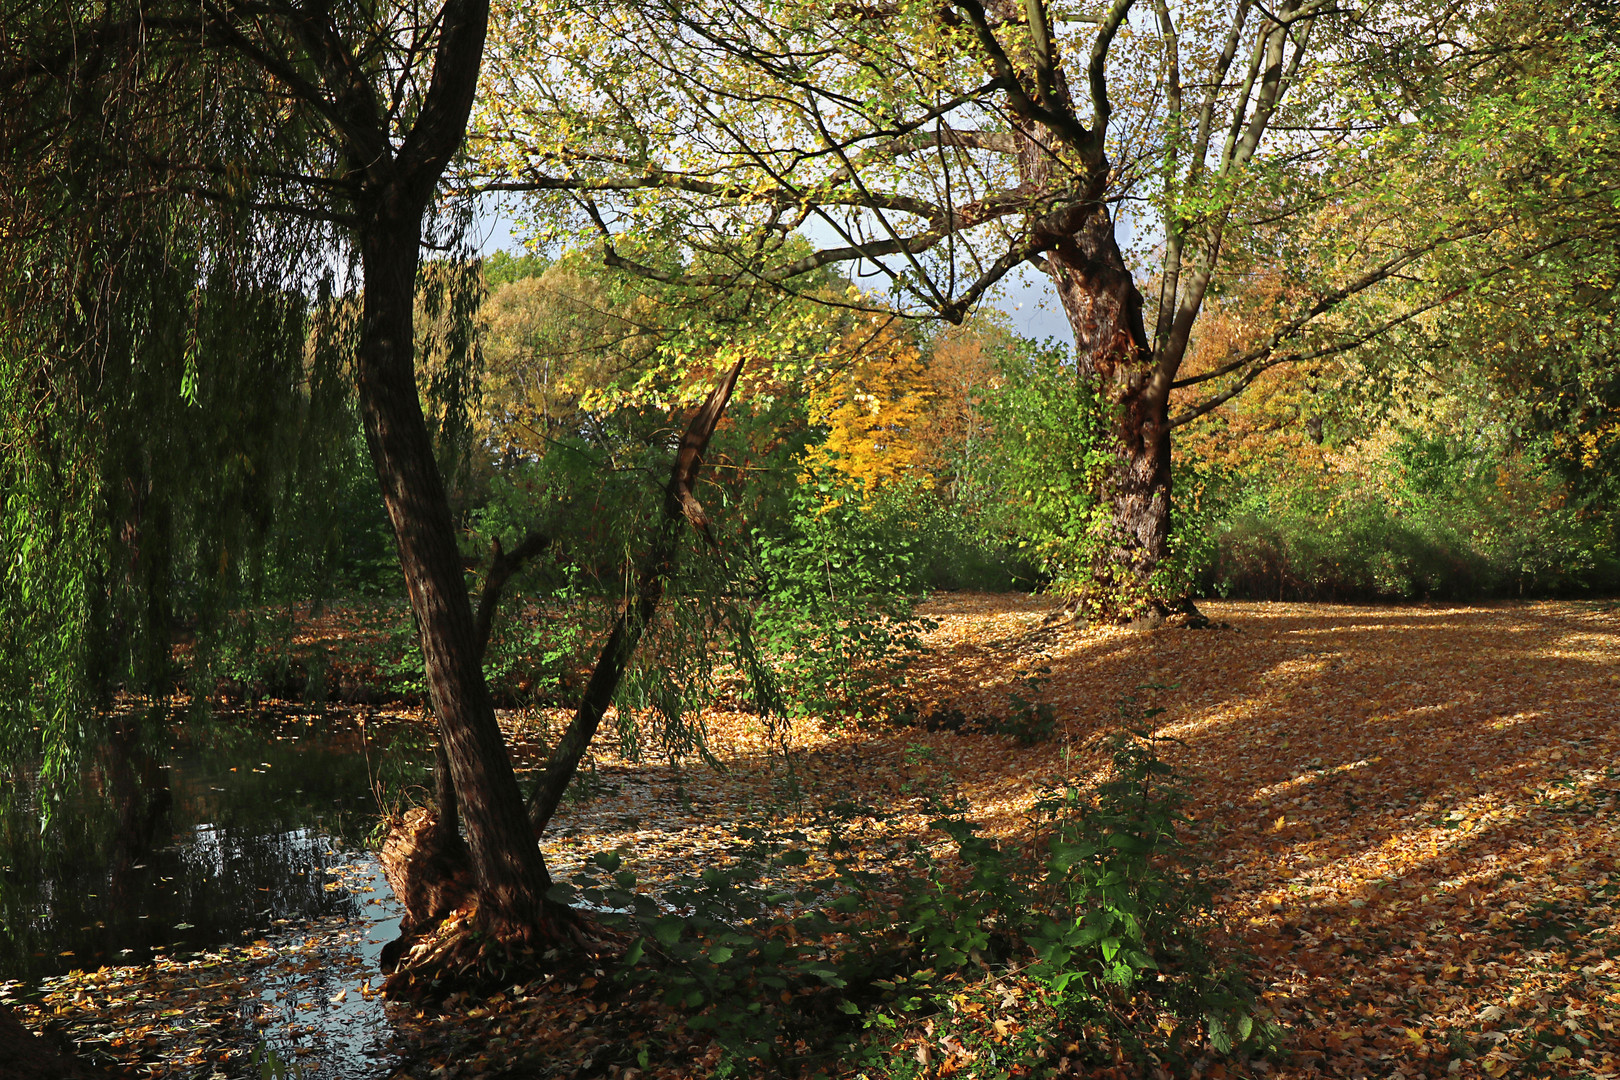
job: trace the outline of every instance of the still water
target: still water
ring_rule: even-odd
[[[395,1064],[382,1000],[369,992],[379,949],[396,932],[398,911],[365,842],[379,815],[379,789],[398,791],[427,753],[403,726],[347,713],[266,712],[185,719],[120,716],[72,791],[53,795],[28,773],[0,777],[9,789],[0,794],[0,985],[11,1000],[35,1000],[85,984],[111,1001],[138,1001],[154,1009],[163,987],[176,987],[181,1001],[234,1010],[235,1018],[197,1020],[195,1046],[166,1025],[162,1050],[198,1059],[184,1072],[201,1076],[241,1072],[242,1063],[209,1043],[268,1046],[312,1076],[382,1076]],[[136,1021],[108,1009],[107,1043]]]

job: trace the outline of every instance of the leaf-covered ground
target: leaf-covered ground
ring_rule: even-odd
[[[1381,607],[1208,602],[1205,611],[1229,629],[1085,630],[1045,620],[1053,605],[1042,598],[959,594],[931,603],[933,652],[915,664],[899,700],[917,714],[1007,717],[1011,693],[1051,703],[1058,723],[1046,741],[925,729],[856,730],[800,723],[789,736],[787,757],[748,714],[706,716],[710,746],[729,768],[628,761],[602,746],[577,799],[556,820],[545,845],[560,877],[596,851],[623,849],[644,885],[726,860],[744,823],[814,826],[827,806],[841,803],[850,834],[877,864],[926,826],[928,792],[959,792],[990,831],[1012,837],[1025,828],[1038,789],[1094,767],[1089,737],[1126,719],[1176,737],[1165,756],[1197,778],[1192,808],[1220,877],[1219,913],[1250,953],[1249,974],[1289,1032],[1283,1050],[1258,1069],[1277,1077],[1606,1077],[1620,1075],[1620,812],[1620,608],[1592,602]],[[701,1074],[719,1054],[670,1015],[640,1000],[620,1008],[605,981],[586,977],[515,988],[488,1001],[454,1000],[441,1017],[395,1008],[406,1070],[413,1076],[499,1075],[533,1054],[555,1075]],[[114,971],[64,981],[33,1016],[84,1031],[143,975]],[[156,1042],[142,1037],[119,1056],[172,1076],[241,1071],[241,1056],[186,1045],[177,1013]],[[984,1055],[932,1026],[909,1035],[924,1075],[986,1074]],[[507,714],[508,733],[521,748],[564,719],[561,712]],[[226,974],[144,978],[145,994],[198,982],[204,1000]],[[310,1007],[336,1009],[342,999],[329,992]],[[997,991],[1012,1016],[1017,987]],[[638,1039],[660,1051],[643,1059],[632,1046]]]
[[[1220,892],[1223,914],[1256,956],[1253,976],[1292,1033],[1292,1058],[1277,1063],[1283,1076],[1602,1076],[1620,1073],[1620,834],[1620,614],[1613,605],[1573,603],[1391,607],[1210,603],[1207,612],[1231,630],[1044,631],[1000,598],[966,597],[938,604],[941,650],[920,682],[938,700],[969,694],[989,708],[1015,673],[1050,665],[1046,695],[1057,707],[1068,739],[1080,737],[1119,700],[1133,697],[1165,709],[1153,722],[1182,741],[1170,759],[1199,777],[1193,813],[1207,826],[1215,868],[1231,882]],[[1060,766],[1063,741],[1029,751],[980,740],[963,765],[980,813],[1014,822],[1027,802],[1028,778]]]

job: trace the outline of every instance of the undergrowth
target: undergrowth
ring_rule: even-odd
[[[1153,737],[1126,729],[1109,737],[1112,774],[1095,789],[1073,782],[1045,793],[1036,808],[1031,845],[983,837],[961,804],[935,796],[931,839],[911,841],[892,865],[879,872],[858,866],[836,820],[819,843],[802,832],[749,832],[744,858],[679,880],[655,898],[636,891],[636,877],[614,853],[601,854],[555,898],[596,908],[603,922],[634,937],[616,977],[654,992],[722,1048],[718,1075],[857,1075],[912,1078],[950,1061],[947,1071],[967,1077],[1045,1077],[1082,1067],[1125,1064],[1144,1075],[1186,1075],[1217,1058],[1262,1055],[1280,1035],[1215,941],[1210,884],[1201,876],[1188,821],[1181,811],[1186,781],[1159,757]]]

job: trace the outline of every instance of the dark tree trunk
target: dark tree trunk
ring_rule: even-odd
[[[482,645],[465,582],[450,508],[421,407],[416,378],[413,317],[422,225],[444,170],[464,140],[487,32],[488,0],[445,0],[438,13],[438,32],[428,85],[401,138],[395,134],[406,121],[366,74],[369,66],[332,35],[330,19],[297,9],[291,18],[303,21],[300,40],[319,43],[310,56],[331,96],[317,101],[310,86],[294,79],[290,87],[331,120],[343,146],[349,222],[360,251],[364,288],[356,366],[359,404],[366,438],[392,527],[424,658],[425,677],[466,837],[480,919],[499,939],[559,940],[564,927],[545,902],[550,878],[528,820],[482,670]]]
[[[481,667],[481,652],[447,498],[419,401],[414,368],[413,309],[421,210],[392,219],[382,214],[362,230],[362,261],[365,283],[361,337],[358,353],[359,396],[365,431],[395,536],[409,596],[419,627],[427,684],[459,802],[483,917],[555,937],[557,928],[544,909],[550,879],[528,821]]]
[[[1111,507],[1111,526],[1095,550],[1084,606],[1092,616],[1115,621],[1137,617],[1150,610],[1164,615],[1170,606],[1154,576],[1168,556],[1171,499],[1169,377],[1160,371],[1146,335],[1142,297],[1119,251],[1110,214],[1100,204],[1071,235],[1060,240],[1048,255],[1048,267],[1075,338],[1078,377],[1100,396],[1105,409],[1106,436],[1112,441],[1116,461],[1103,480],[1101,496]]]
[[[595,734],[645,630],[657,610],[676,565],[680,534],[689,523],[714,543],[705,514],[695,498],[694,485],[713,432],[724,413],[744,363],[740,358],[711,392],[704,404],[693,416],[679,448],[665,490],[662,513],[647,554],[637,574],[635,595],[626,601],[616,617],[572,722],[550,757],[541,778],[531,796],[528,811],[535,832],[543,832],[556,811]]]
[[[1097,147],[1070,210],[1042,219],[1039,229],[1046,247],[1046,266],[1074,335],[1077,376],[1083,390],[1097,394],[1105,411],[1103,435],[1113,443],[1115,463],[1101,481],[1099,496],[1110,508],[1111,526],[1093,551],[1090,578],[1080,601],[1087,617],[1107,621],[1127,621],[1150,611],[1164,615],[1170,605],[1159,595],[1155,573],[1168,555],[1171,485],[1168,405],[1171,377],[1155,356],[1144,323],[1143,299],[1122,256],[1104,193],[1111,165]],[[1057,180],[1051,134],[1040,123],[1022,124],[1018,164],[1021,181],[1031,188],[1051,187]],[[1055,72],[1056,94],[1068,106],[1068,91],[1060,72]]]

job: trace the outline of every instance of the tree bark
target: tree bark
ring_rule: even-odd
[[[1150,611],[1163,616],[1178,600],[1162,597],[1155,573],[1168,557],[1171,500],[1170,379],[1160,368],[1147,337],[1141,295],[1121,255],[1107,206],[1097,205],[1071,236],[1062,238],[1047,256],[1048,268],[1074,335],[1078,379],[1099,396],[1107,412],[1104,433],[1111,440],[1115,461],[1105,477],[1101,494],[1111,513],[1107,534],[1098,538],[1083,605],[1090,616],[1111,621],[1127,621]]]
[[[551,880],[531,829],[482,670],[482,646],[464,578],[450,508],[421,406],[416,380],[413,318],[423,220],[445,168],[463,141],[481,64],[489,13],[488,0],[445,0],[438,13],[438,33],[427,87],[403,137],[395,134],[402,122],[358,58],[319,13],[293,12],[323,90],[247,45],[249,52],[332,123],[346,162],[342,182],[352,210],[348,215],[359,248],[364,287],[356,367],[361,416],[419,632],[427,685],[462,818],[483,925],[501,936],[558,941],[562,927],[545,902]]]
[[[1047,270],[1074,335],[1077,376],[1082,392],[1095,394],[1107,412],[1101,434],[1111,442],[1115,461],[1101,481],[1099,496],[1109,509],[1109,526],[1093,547],[1089,579],[1079,600],[1082,611],[1092,619],[1127,622],[1150,611],[1163,616],[1175,602],[1159,597],[1155,573],[1168,556],[1171,495],[1169,397],[1172,373],[1159,363],[1145,328],[1142,296],[1118,246],[1114,221],[1104,197],[1110,164],[1099,149],[1079,179],[1068,211],[1040,221]],[[1026,122],[1019,129],[1018,168],[1022,184],[1033,189],[1051,188],[1058,180],[1052,132],[1040,123]],[[1054,72],[1054,95],[1068,107],[1068,88],[1060,72]]]
[[[461,565],[450,508],[421,409],[414,370],[413,307],[421,217],[421,209],[363,226],[361,245],[365,289],[358,361],[360,405],[365,432],[395,536],[408,594],[419,625],[427,685],[464,819],[482,915],[514,927],[529,927],[554,938],[556,930],[544,907],[550,878],[523,809],[523,803],[481,667],[481,649]]]

